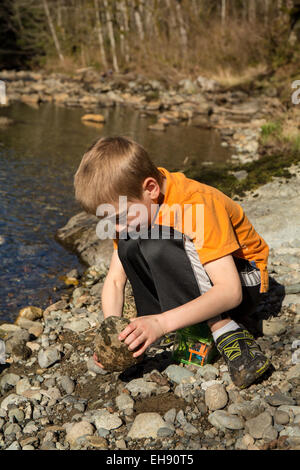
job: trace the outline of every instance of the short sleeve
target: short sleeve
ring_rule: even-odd
[[[202,215],[195,225],[195,241],[194,239],[195,246],[202,264],[212,261],[227,255],[239,249],[240,247],[229,213],[227,212],[225,204],[212,196],[207,197],[202,205],[203,206]]]

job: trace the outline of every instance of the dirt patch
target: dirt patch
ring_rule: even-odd
[[[137,399],[135,402],[134,409],[137,414],[147,412],[156,412],[162,415],[166,413],[169,409],[175,408],[177,412],[181,409],[185,410],[185,409],[188,404],[184,399],[175,396],[173,392],[169,392],[162,395],[155,395],[145,398],[141,399]]]

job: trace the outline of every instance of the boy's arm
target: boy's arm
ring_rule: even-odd
[[[111,316],[122,316],[124,301],[124,289],[127,281],[127,277],[121,262],[119,258],[117,250],[113,250],[110,266],[106,277],[104,283],[102,291],[102,309],[104,314],[104,318]]]
[[[214,285],[204,294],[176,308],[158,314],[143,316],[133,320],[119,335],[119,339],[124,341],[128,346],[130,350],[134,350],[141,344],[141,348],[132,355],[136,358],[145,351],[150,344],[163,335],[181,328],[205,321],[217,316],[221,313],[234,308],[242,302],[242,290],[240,278],[231,254],[210,262],[206,263],[205,267],[210,278]]]

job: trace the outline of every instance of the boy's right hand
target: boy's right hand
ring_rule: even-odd
[[[94,353],[93,357],[95,364],[103,369],[104,369],[104,366],[99,362],[98,361],[97,355]]]

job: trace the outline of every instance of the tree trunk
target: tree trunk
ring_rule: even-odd
[[[188,41],[187,40],[187,33],[185,27],[183,18],[182,13],[180,2],[177,0],[176,1],[176,10],[179,26],[179,30],[181,42],[184,50],[185,48],[186,50]]]
[[[117,60],[116,47],[114,34],[112,20],[107,0],[103,0],[104,5],[105,7],[107,22],[109,38],[111,46],[114,71],[119,72],[118,62]]]
[[[222,26],[225,26],[226,18],[226,0],[222,0],[221,5],[221,16]]]
[[[249,21],[250,23],[254,23],[256,18],[256,0],[248,0],[248,15]]]
[[[138,31],[139,36],[141,41],[144,42],[144,31],[140,13],[139,8],[139,0],[135,0],[134,9],[134,15]]]
[[[52,35],[53,39],[59,58],[62,63],[64,63],[64,57],[61,51],[61,48],[59,42],[52,20],[47,2],[47,0],[42,0],[49,27]]]
[[[129,37],[129,22],[127,6],[125,0],[120,0],[119,5],[120,10],[122,14],[122,18],[124,22],[124,34],[123,45],[125,58],[125,62],[128,63],[130,59],[129,49],[129,45],[128,41]]]
[[[107,61],[104,44],[104,37],[103,39],[101,20],[99,10],[99,5],[98,0],[94,0],[95,11],[96,21],[96,27],[97,33],[100,49],[100,55],[102,63],[105,68],[107,68]]]

